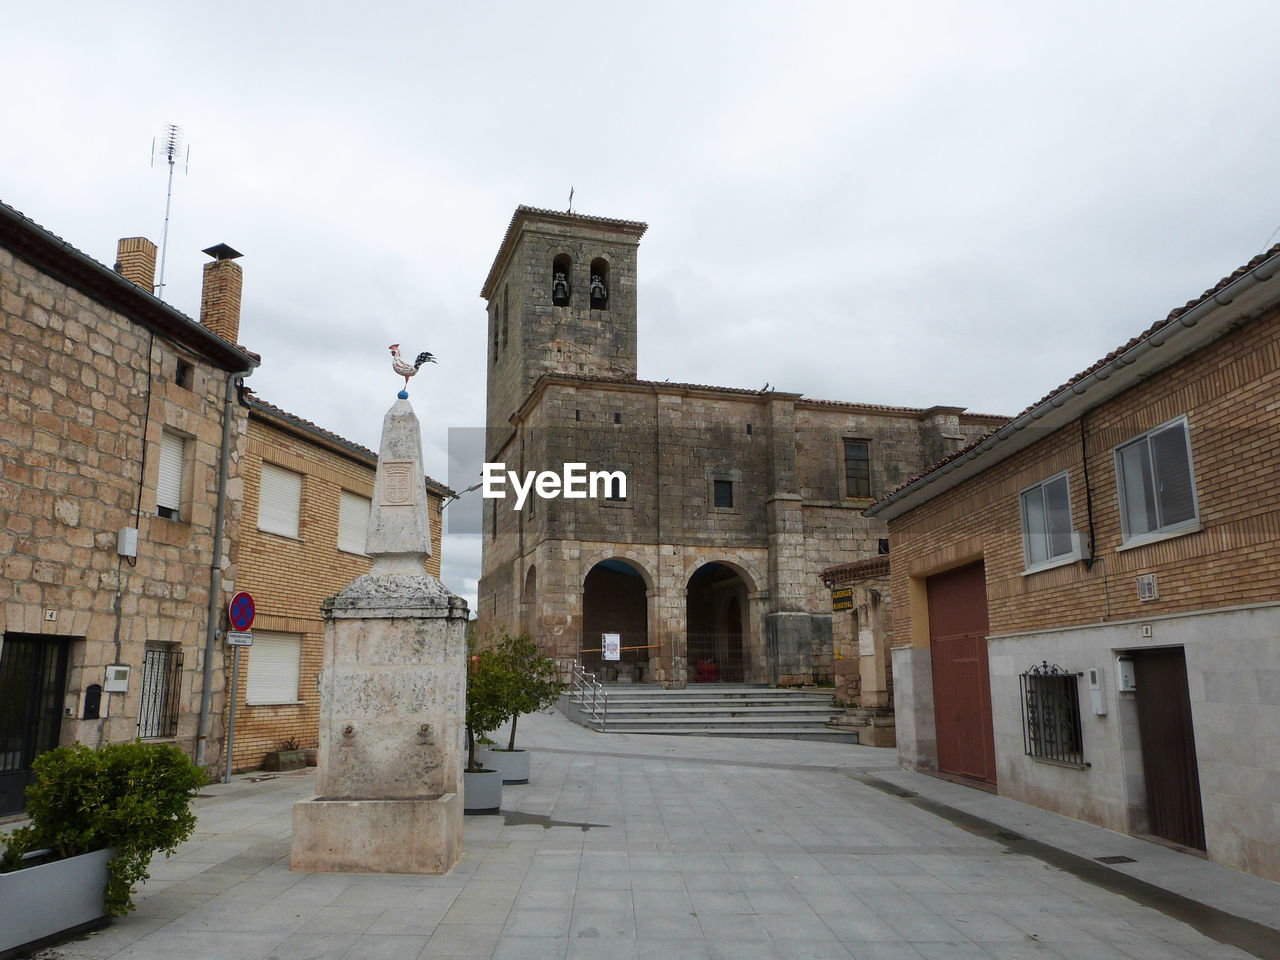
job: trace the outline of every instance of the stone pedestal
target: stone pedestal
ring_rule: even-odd
[[[466,603],[422,570],[430,545],[417,420],[403,399],[386,416],[366,548],[375,559],[373,569],[324,603],[325,647],[320,682],[321,701],[316,796],[295,804],[291,866],[298,870],[422,873],[446,873],[461,855],[463,824],[462,771],[465,707]]]

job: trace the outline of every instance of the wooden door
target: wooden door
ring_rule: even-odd
[[[988,628],[984,564],[980,562],[927,578],[927,588],[938,763],[940,772],[994,784],[996,780],[994,741],[986,639]]]
[[[1182,845],[1203,850],[1206,846],[1184,650],[1180,647],[1133,652],[1140,742],[1151,834]]]

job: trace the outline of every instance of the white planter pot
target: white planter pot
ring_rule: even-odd
[[[32,944],[66,933],[83,930],[106,922],[104,903],[107,880],[107,864],[113,853],[109,848],[0,875],[0,953],[20,946]]]
[[[498,811],[501,805],[503,779],[500,771],[487,769],[477,772],[464,772],[464,813],[493,813]]]
[[[486,768],[495,769],[502,773],[504,784],[528,783],[530,774],[530,755],[528,751],[520,749],[512,751],[490,747],[486,749],[482,761]]]

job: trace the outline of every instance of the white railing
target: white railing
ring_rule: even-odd
[[[606,690],[593,673],[586,671],[576,659],[560,658],[558,662],[562,680],[566,685],[565,692],[561,694],[558,706],[561,713],[575,723],[602,732],[606,730],[608,706]]]

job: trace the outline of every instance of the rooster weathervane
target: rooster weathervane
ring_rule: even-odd
[[[398,394],[398,399],[408,399],[407,389],[409,378],[415,375],[423,364],[429,362],[436,362],[434,356],[430,352],[424,351],[418,354],[415,360],[412,364],[407,363],[401,356],[399,344],[394,344],[389,347],[392,358],[392,367],[395,373],[404,377],[405,386]]]

